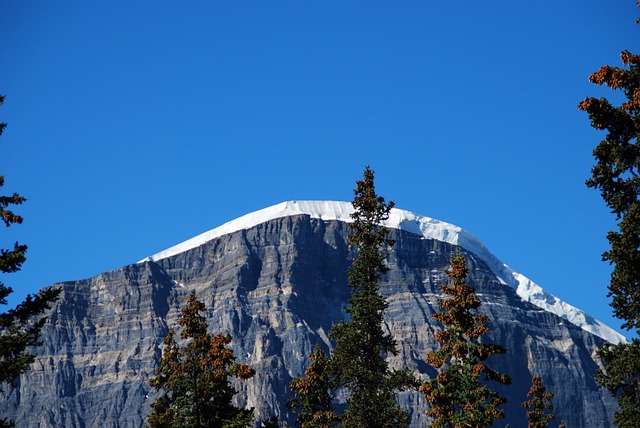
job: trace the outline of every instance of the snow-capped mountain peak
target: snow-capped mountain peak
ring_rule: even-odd
[[[520,273],[516,272],[491,253],[474,235],[455,225],[403,210],[393,208],[384,226],[395,228],[419,235],[427,239],[433,239],[457,245],[477,255],[493,270],[497,277],[507,285],[513,287],[522,299],[559,316],[576,325],[612,343],[627,342],[623,336],[581,310],[559,299]],[[288,201],[245,215],[153,255],[139,262],[150,260],[157,261],[190,250],[218,237],[243,229],[247,229],[277,218],[305,214],[318,219],[352,222],[351,215],[354,211],[352,204],[348,202],[330,201]]]

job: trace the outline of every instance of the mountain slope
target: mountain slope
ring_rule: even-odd
[[[140,427],[155,396],[148,384],[168,328],[173,327],[191,289],[207,304],[206,317],[212,332],[222,331],[233,336],[232,346],[241,363],[246,361],[256,369],[255,378],[240,385],[239,404],[254,407],[259,418],[277,414],[283,419],[292,419],[284,404],[289,395],[287,386],[292,377],[301,375],[316,342],[329,348],[328,330],[345,316],[341,310],[349,294],[345,275],[352,253],[346,245],[351,204],[331,202],[289,202],[247,215],[135,264],[85,280],[63,283],[63,296],[51,312],[33,370],[7,389],[0,403],[2,415],[16,420],[17,426],[66,427]],[[396,244],[387,257],[391,270],[383,279],[381,290],[390,303],[385,315],[386,327],[398,341],[399,355],[390,359],[392,365],[406,365],[426,378],[435,375],[422,360],[434,345],[433,334],[441,327],[431,320],[450,259],[458,244],[469,260],[469,283],[477,288],[491,321],[489,339],[508,348],[508,357],[495,357],[490,365],[512,376],[514,384],[500,391],[510,399],[506,410],[511,426],[523,426],[524,414],[520,407],[534,374],[542,376],[548,388],[556,393],[556,415],[573,427],[608,427],[616,403],[594,383],[593,374],[598,366],[593,353],[607,338],[619,341],[611,331],[574,308],[568,309],[493,257],[476,238],[454,226],[395,209],[389,222]],[[412,426],[424,426],[426,406],[416,392],[402,394],[401,403],[412,410]],[[522,290],[537,290],[561,316],[533,304],[539,297]]]
[[[411,212],[394,208],[385,225],[390,228],[399,229],[422,236],[426,239],[434,239],[462,247],[476,254],[486,262],[499,279],[516,290],[517,294],[524,300],[566,319],[570,322],[613,343],[626,342],[624,336],[580,310],[554,296],[523,275],[514,271],[496,257],[474,236],[460,227],[425,216],[421,216]],[[330,201],[288,201],[248,214],[151,256],[143,260],[159,260],[191,249],[219,236],[255,226],[273,219],[300,214],[307,214],[316,219],[351,222],[351,215],[354,211],[351,203]]]

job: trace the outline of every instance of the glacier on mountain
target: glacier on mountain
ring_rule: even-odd
[[[385,224],[386,227],[399,229],[421,236],[459,246],[475,254],[487,263],[496,275],[504,284],[514,288],[520,298],[544,310],[559,316],[571,323],[612,343],[626,342],[625,337],[581,310],[565,302],[548,292],[525,276],[515,271],[489,251],[478,238],[458,226],[408,211],[394,208]],[[338,201],[287,201],[245,215],[146,258],[138,263],[161,260],[197,247],[215,238],[243,229],[247,229],[274,219],[303,214],[326,221],[332,220],[352,222],[351,214],[355,211],[351,203]]]

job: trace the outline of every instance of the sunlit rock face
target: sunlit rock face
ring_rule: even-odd
[[[344,319],[343,308],[349,295],[346,272],[353,256],[345,241],[350,229],[347,223],[299,214],[273,219],[245,229],[234,231],[175,255],[128,266],[84,280],[59,284],[65,291],[51,312],[42,336],[43,346],[36,349],[38,357],[31,370],[5,389],[0,404],[1,416],[13,419],[18,427],[142,427],[156,393],[147,385],[161,354],[161,343],[169,328],[176,327],[180,309],[193,289],[206,306],[206,317],[211,333],[223,332],[233,335],[232,346],[239,362],[246,362],[256,369],[255,378],[237,385],[239,406],[255,407],[256,421],[274,415],[293,423],[293,416],[284,405],[290,394],[287,386],[293,377],[302,375],[315,344],[331,348],[328,334],[332,325]],[[482,311],[490,316],[488,341],[503,345],[509,353],[489,359],[491,366],[512,376],[512,385],[498,388],[509,400],[505,408],[508,419],[496,426],[527,426],[520,403],[525,400],[533,375],[541,375],[547,388],[554,392],[555,415],[571,427],[609,427],[615,407],[614,400],[593,381],[598,364],[594,351],[605,342],[601,338],[521,299],[514,288],[504,284],[479,256],[462,248],[468,260],[469,284],[475,287],[483,302]],[[441,326],[430,317],[438,308],[439,286],[447,280],[445,273],[455,245],[394,228],[390,235],[396,241],[387,258],[389,269],[380,286],[389,303],[384,325],[397,341],[399,355],[388,358],[393,367],[408,366],[425,380],[436,373],[424,363],[424,355],[435,347],[434,334]],[[416,391],[400,393],[400,403],[412,412],[412,427],[426,426],[426,403]]]

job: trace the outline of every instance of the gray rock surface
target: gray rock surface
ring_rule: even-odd
[[[7,387],[0,398],[0,415],[14,419],[18,427],[141,427],[156,395],[148,385],[161,352],[161,343],[169,328],[175,326],[180,309],[193,289],[207,306],[206,317],[212,333],[223,332],[233,335],[232,346],[239,361],[248,363],[257,370],[255,378],[239,385],[238,405],[256,408],[256,420],[277,414],[282,420],[293,420],[284,403],[289,398],[288,381],[302,374],[308,363],[307,357],[317,342],[329,349],[328,333],[332,325],[344,319],[342,309],[349,294],[345,276],[352,254],[345,243],[349,225],[338,221],[321,221],[304,214],[274,220],[220,237],[205,244],[169,258],[132,265],[87,279],[59,284],[64,290],[42,333],[43,346],[35,350],[39,356],[29,372]],[[512,376],[513,384],[499,389],[508,399],[506,419],[495,426],[527,426],[520,403],[525,399],[533,375],[541,375],[547,388],[555,393],[556,421],[564,420],[569,427],[609,427],[616,402],[595,384],[594,373],[598,366],[594,353],[603,340],[519,298],[513,289],[499,282],[484,262],[468,252],[469,283],[477,289],[490,320],[489,340],[504,346],[509,354],[490,358],[490,365]],[[434,334],[441,326],[430,317],[438,309],[439,285],[446,281],[445,273],[455,246],[394,229],[395,247],[389,252],[388,263],[391,271],[384,277],[381,290],[390,303],[385,315],[386,327],[398,342],[399,355],[390,359],[391,365],[409,367],[425,379],[436,374],[424,362],[425,353],[435,347]],[[426,405],[418,392],[407,392],[400,395],[401,403],[412,411],[412,427],[426,426]]]

